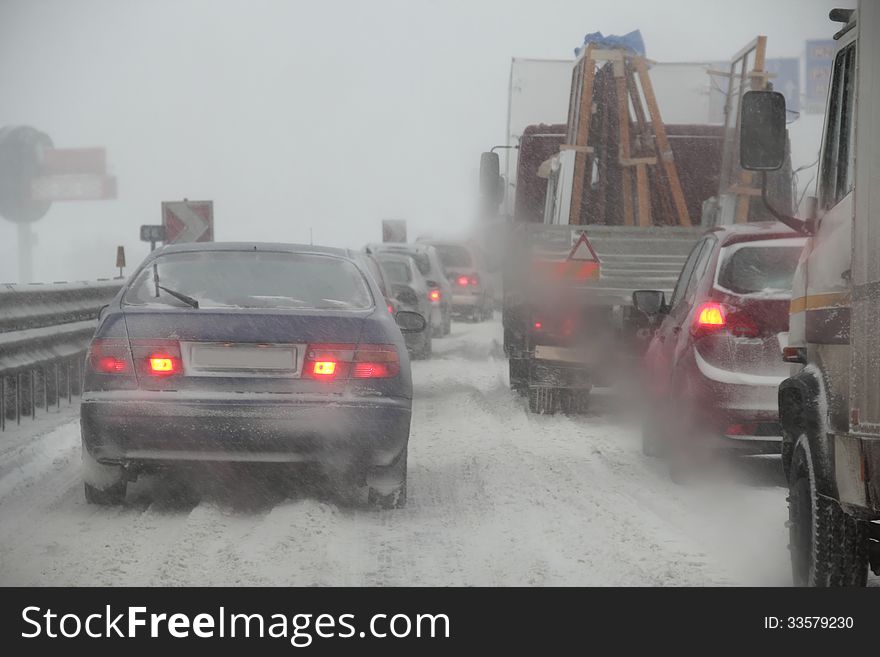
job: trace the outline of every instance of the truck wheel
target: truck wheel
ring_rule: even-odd
[[[536,414],[544,414],[551,415],[556,413],[559,394],[557,389],[548,387],[532,387],[530,386],[528,390],[528,404],[530,412]]]
[[[560,405],[564,414],[569,415],[578,415],[586,413],[589,409],[590,393],[590,389],[569,389],[571,390],[560,391],[559,398]]]
[[[522,395],[526,393],[528,389],[528,360],[517,358],[509,358],[509,378],[511,390],[512,390]]]
[[[789,521],[790,545],[793,581],[796,586],[824,587],[862,586],[866,584],[868,560],[868,533],[865,523],[855,520],[843,511],[837,501],[821,494],[817,489],[815,467],[811,457],[809,443],[806,435],[801,435],[795,445],[791,464],[789,488]]]
[[[104,506],[111,506],[123,504],[125,499],[127,487],[127,482],[121,481],[105,489],[99,489],[87,483],[83,482],[85,500],[89,504]]]

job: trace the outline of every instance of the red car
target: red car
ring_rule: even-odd
[[[677,463],[686,463],[708,453],[704,448],[733,448],[749,454],[780,453],[781,431],[778,419],[777,386],[788,374],[789,365],[782,360],[782,347],[786,345],[792,278],[806,239],[779,223],[755,223],[716,228],[705,234],[693,248],[668,303],[661,291],[643,290],[633,293],[634,306],[650,316],[656,328],[644,358],[648,396],[648,413],[643,432],[643,451],[650,456],[669,455]]]

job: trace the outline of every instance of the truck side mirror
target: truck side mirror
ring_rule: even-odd
[[[786,126],[786,116],[785,99],[782,93],[771,91],[749,91],[742,97],[740,147],[740,162],[743,169],[753,171],[775,171],[783,166],[785,158]]]
[[[494,152],[484,152],[481,154],[480,167],[480,191],[481,195],[490,200],[499,203],[503,200],[505,189],[504,181],[500,174],[500,160],[498,154]]]

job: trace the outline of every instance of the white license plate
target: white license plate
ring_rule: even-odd
[[[592,360],[586,350],[542,345],[536,345],[534,356],[537,359],[543,360],[582,364],[591,364]]]
[[[214,371],[260,371],[295,372],[297,368],[297,348],[292,345],[260,345],[190,344],[189,360],[193,370]]]

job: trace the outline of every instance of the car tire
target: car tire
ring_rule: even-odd
[[[371,508],[383,510],[387,510],[400,509],[405,507],[407,500],[407,491],[406,480],[400,486],[392,492],[387,494],[380,493],[371,487],[368,493],[368,504]]]
[[[528,407],[530,412],[534,414],[545,415],[552,415],[557,412],[559,392],[556,388],[546,387],[536,387],[530,386],[528,389]]]
[[[380,489],[370,485],[369,478],[367,482],[367,504],[369,508],[386,510],[403,508],[407,502],[407,485],[408,449],[405,448],[395,462],[383,469],[382,475],[392,475],[397,484],[389,489],[386,485]]]
[[[807,436],[802,434],[794,446],[790,470],[789,495],[789,533],[793,583],[797,586],[822,587],[865,586],[867,580],[868,560],[868,530],[865,522],[855,520],[843,511],[837,501],[821,494],[817,487],[816,473]]]
[[[85,500],[89,504],[103,506],[108,506],[123,505],[127,490],[127,482],[121,481],[105,489],[100,489],[85,482],[83,482]]]

